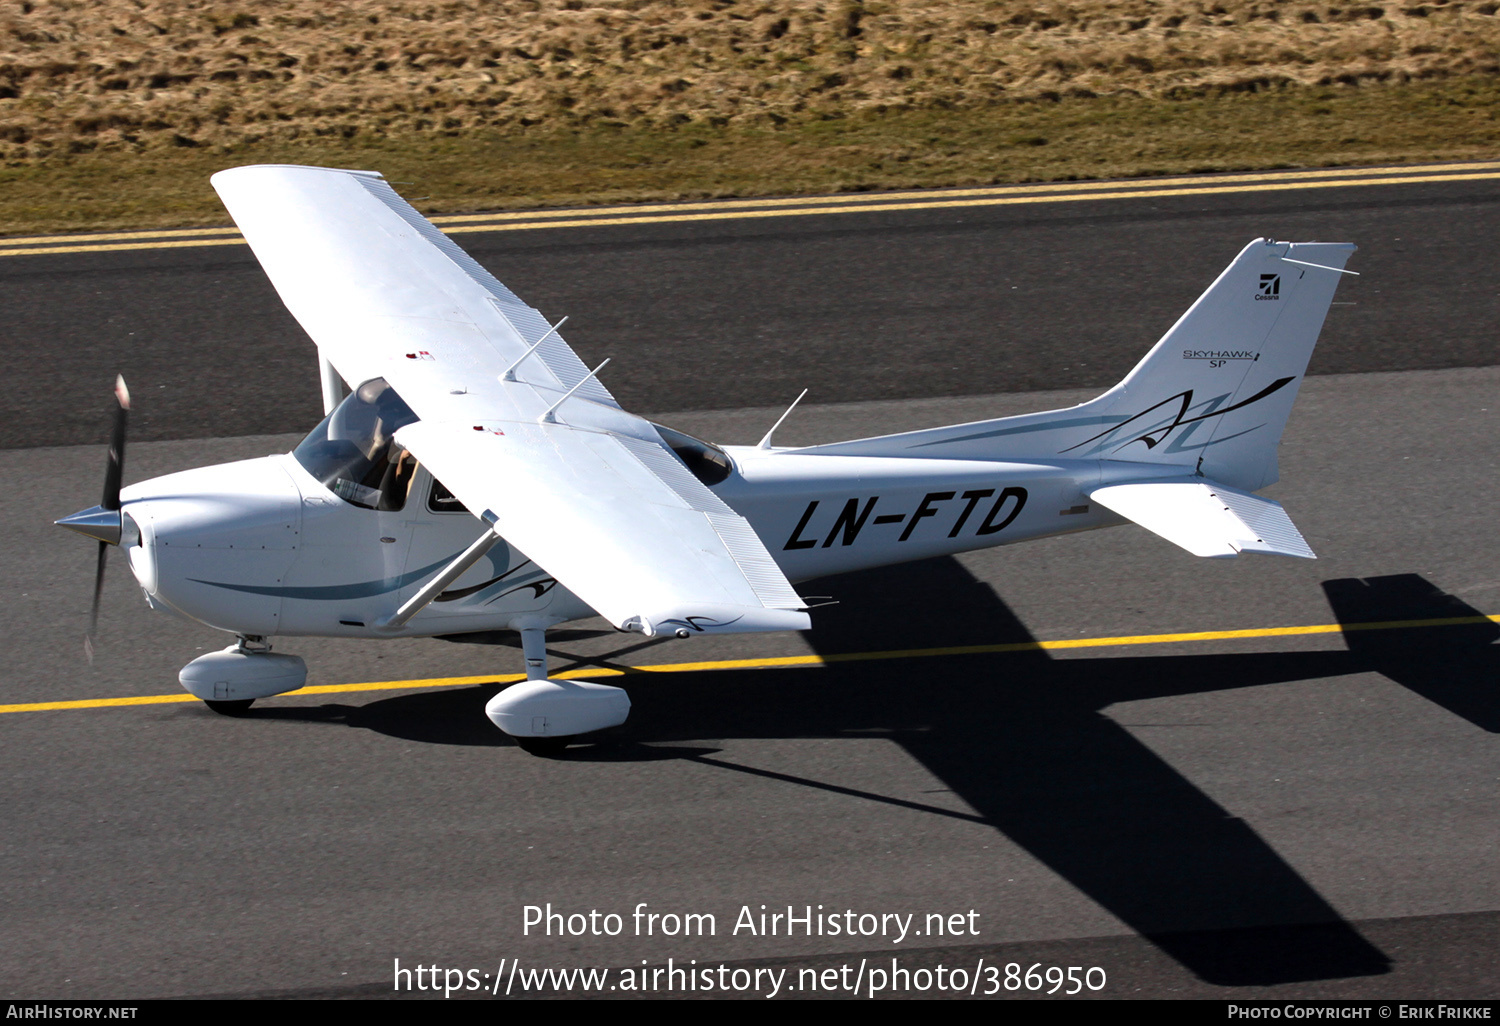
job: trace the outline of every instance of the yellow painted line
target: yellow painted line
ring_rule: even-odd
[[[93,245],[74,245],[5,249],[0,249],[0,257],[9,256],[20,256],[38,254],[104,252],[167,249],[211,246],[242,245],[247,241],[240,237],[233,238],[208,238],[183,241],[164,241],[145,243],[128,243]]]
[[[112,707],[163,704],[197,701],[193,696],[186,694],[173,694],[131,697],[19,704],[0,706],[0,712],[6,713],[21,712],[103,708]]]
[[[970,208],[1029,204],[1171,197],[1379,185],[1500,179],[1500,172],[1403,179],[1306,181],[1258,185],[1143,190],[1128,193],[1112,192],[1068,193],[884,204],[864,206],[825,206],[778,209],[759,209],[617,218],[578,218],[570,220],[528,221],[501,224],[457,225],[442,229],[447,234],[557,228],[722,220],[745,220],[762,218],[857,213],[875,213],[954,208]]]
[[[1038,203],[1075,202],[1326,188],[1500,179],[1500,162],[1477,163],[1352,171],[1348,169],[1227,175],[1210,178],[1175,177],[1121,182],[1077,182],[933,191],[912,191],[827,197],[789,197],[607,207],[553,211],[520,211],[431,217],[448,234],[518,230],[824,215],[846,213],[940,209]],[[39,254],[106,252],[245,244],[235,227],[0,239],[0,257]]]
[[[27,237],[0,238],[0,245],[9,246],[40,244],[57,244],[69,242],[101,242],[146,240],[206,236],[238,235],[240,229],[233,227],[200,228],[79,234],[75,235],[51,235]]]
[[[647,674],[697,672],[831,665],[853,662],[990,654],[1250,639],[1500,623],[1500,614],[1457,617],[1332,624],[1037,641],[981,645],[889,650],[823,655],[818,654],[649,665],[633,667],[576,669],[552,675],[553,679],[578,679]],[[275,697],[295,697],[322,694],[419,689],[511,683],[525,679],[525,674],[492,674],[477,676],[434,678],[312,686]],[[0,705],[0,714],[195,702],[193,695],[177,694]]]
[[[1402,182],[1425,180],[1439,174],[1455,174],[1500,168],[1500,162],[1477,162],[1464,164],[1420,166],[1362,170],[1339,169],[1212,176],[1181,176],[1113,182],[1096,180],[955,189],[894,191],[829,197],[792,197],[731,199],[545,211],[519,211],[478,214],[439,215],[429,218],[435,225],[594,216],[629,215],[677,211],[767,208],[806,205],[841,205],[877,207],[888,202],[929,199],[937,195],[946,199],[1108,190],[1129,195],[1132,191],[1183,185],[1213,185],[1342,177],[1349,180],[1346,184],[1358,184],[1370,176],[1402,176]],[[1379,179],[1374,184],[1390,184],[1390,179]]]

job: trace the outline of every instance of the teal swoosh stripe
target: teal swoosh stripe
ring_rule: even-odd
[[[443,559],[419,569],[407,572],[397,577],[343,585],[301,587],[241,585],[197,579],[190,579],[197,583],[252,594],[310,600],[340,600],[372,597],[394,591],[425,577],[448,563],[450,559]]]
[[[1108,414],[1082,418],[1046,422],[1000,429],[995,429],[932,441],[919,443],[910,448],[926,447],[1005,436],[1081,427],[1098,426],[1114,421],[1123,422],[1128,418],[1124,415]]]

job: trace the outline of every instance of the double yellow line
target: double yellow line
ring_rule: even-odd
[[[1145,635],[1118,636],[832,654],[821,654],[649,665],[636,667],[576,669],[551,675],[555,679],[594,679],[629,675],[824,666],[856,662],[1147,645],[1284,637],[1500,623],[1500,614],[1456,617]],[[526,677],[522,673],[478,676],[435,678],[311,686],[276,697],[298,697],[310,695],[513,683]],[[183,693],[172,694],[0,705],[0,714],[88,709],[195,702],[197,698]]]
[[[448,234],[675,223],[989,207],[995,206],[1212,195],[1296,190],[1500,180],[1500,161],[1457,164],[1174,177],[1108,182],[1077,182],[939,190],[904,191],[837,196],[731,200],[438,216],[430,219]],[[234,227],[0,238],[0,257],[68,253],[90,253],[242,245],[245,241]]]

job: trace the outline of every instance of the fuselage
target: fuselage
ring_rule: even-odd
[[[227,631],[247,635],[377,637],[423,636],[501,629],[526,616],[556,623],[592,616],[594,611],[503,539],[398,631],[375,627],[478,537],[483,526],[419,466],[410,473],[397,508],[366,508],[334,493],[288,454],[182,472],[134,485],[122,493],[127,526],[121,543],[150,604]],[[750,523],[789,579],[795,582],[872,567],[1118,524],[1122,519],[1089,501],[1084,493],[1102,482],[1158,477],[1160,466],[1098,460],[990,461],[806,455],[792,451],[729,447],[734,470],[712,490]]]

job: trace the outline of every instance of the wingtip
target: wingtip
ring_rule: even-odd
[[[210,183],[217,187],[219,183],[249,173],[260,175],[268,171],[308,171],[350,175],[385,180],[384,172],[364,169],[327,167],[315,165],[281,164],[252,164],[223,169],[210,176]]]
[[[117,375],[117,379],[115,385],[115,395],[121,408],[128,410],[130,407],[130,397],[127,385],[122,375]]]

